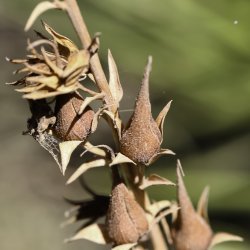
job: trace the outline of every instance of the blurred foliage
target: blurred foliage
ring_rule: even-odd
[[[231,231],[235,233],[241,232],[244,237],[250,240],[249,234],[250,230],[249,225],[244,221],[250,221],[249,177],[250,113],[249,106],[250,86],[250,17],[249,13],[250,1],[244,0],[212,0],[208,1],[188,0],[184,1],[178,0],[144,0],[128,1],[107,0],[103,1],[93,0],[79,0],[83,14],[92,34],[102,31],[100,52],[104,66],[107,60],[107,49],[111,48],[119,69],[126,94],[123,101],[122,110],[132,109],[147,56],[151,54],[154,60],[151,81],[151,98],[154,104],[154,111],[155,115],[159,112],[162,106],[170,99],[174,100],[172,108],[167,118],[164,145],[174,150],[182,160],[183,166],[187,176],[186,181],[190,193],[196,201],[205,184],[209,184],[211,188],[210,208],[212,220],[222,211],[230,211],[229,216],[237,218],[229,225]],[[36,0],[11,1],[0,0],[0,13],[3,20],[1,27],[2,36],[8,34],[6,27],[17,33],[15,49],[24,54],[24,47],[18,44],[18,38],[31,10],[40,1]],[[51,11],[41,17],[59,32],[77,39],[64,13]],[[148,170],[157,172],[175,181],[174,167],[175,161],[171,159],[166,161],[162,160],[157,163],[154,169]],[[165,188],[152,190],[152,194],[155,199],[159,199],[168,194],[174,198],[174,189],[165,195]],[[215,248],[219,249],[249,249],[248,243],[242,244],[238,243]],[[41,30],[41,25],[37,21],[35,28]],[[102,188],[107,189],[107,179]],[[131,113],[124,112],[125,118]],[[93,181],[98,175],[94,174]],[[17,99],[17,94],[12,96]]]

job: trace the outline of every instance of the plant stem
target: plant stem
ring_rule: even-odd
[[[86,25],[82,16],[78,5],[76,0],[65,0],[65,2],[67,6],[66,10],[77,33],[84,49],[88,49],[91,44],[91,38]],[[100,62],[99,55],[96,53],[91,57],[90,62],[90,68],[92,72],[98,87],[100,91],[105,93],[105,95],[104,100],[107,105],[108,109],[112,111],[112,112],[116,112],[117,108],[117,106],[114,101],[111,94],[107,80]]]

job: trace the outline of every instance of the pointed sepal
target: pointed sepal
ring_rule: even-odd
[[[161,201],[155,202],[149,206],[147,207],[147,211],[154,217],[161,211],[170,207],[171,206],[171,202],[167,200],[163,200]]]
[[[44,2],[40,2],[34,9],[31,14],[26,23],[25,28],[24,30],[27,31],[29,30],[39,16],[45,12],[51,9],[55,9],[59,7],[54,3],[49,1],[42,1]]]
[[[125,244],[117,246],[111,249],[114,250],[132,250],[133,248],[134,247],[138,244],[136,243],[132,243],[128,244]]]
[[[65,48],[67,48],[71,54],[72,53],[78,51],[78,49],[76,45],[75,45],[73,41],[72,41],[68,38],[62,35],[57,32],[51,27],[46,23],[43,21],[42,23],[45,29],[53,38],[56,42]]]
[[[84,228],[77,232],[74,236],[70,238],[65,240],[65,243],[72,242],[72,241],[84,239],[98,244],[105,245],[111,243],[111,241],[108,235],[106,230],[105,225],[101,224],[93,224],[89,226]]]
[[[165,118],[170,108],[172,101],[172,100],[167,103],[167,104],[159,114],[157,118],[156,117],[156,122],[161,132],[162,138],[163,136],[163,129]]]
[[[176,186],[174,185],[176,184],[171,181],[167,179],[156,174],[152,174],[148,177],[143,179],[142,183],[139,188],[143,190],[151,186],[158,185],[169,185]]]
[[[131,164],[136,165],[136,163],[131,160],[131,159],[124,155],[120,153],[118,153],[109,165],[110,167],[116,165],[124,163],[133,163]]]
[[[119,103],[121,100],[123,96],[123,90],[120,81],[117,67],[111,52],[112,51],[108,50],[108,56],[109,74],[109,87],[113,97],[116,103],[117,107],[119,107]]]
[[[70,160],[72,154],[75,150],[82,142],[83,141],[67,141],[59,143],[60,152],[61,156],[61,165],[60,169],[63,175],[64,175]]]
[[[211,243],[209,247],[209,249],[211,249],[216,245],[224,242],[233,241],[237,241],[242,242],[243,240],[243,238],[239,236],[227,233],[221,232],[217,233],[213,236]]]
[[[68,180],[66,184],[70,184],[76,180],[79,177],[83,174],[90,169],[96,168],[98,167],[102,167],[106,165],[107,165],[107,161],[104,159],[98,159],[88,162],[84,163],[77,168],[77,169],[71,176]]]
[[[197,207],[197,213],[202,217],[208,222],[209,222],[208,213],[208,204],[209,192],[209,188],[207,185],[203,191],[199,200]]]

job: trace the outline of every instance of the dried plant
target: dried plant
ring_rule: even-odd
[[[187,193],[183,180],[181,164],[177,160],[177,203],[166,200],[152,202],[145,189],[153,185],[175,185],[173,182],[156,174],[145,176],[145,169],[154,163],[159,157],[175,153],[168,149],[162,149],[164,120],[170,108],[171,101],[165,106],[155,120],[152,115],[149,94],[149,78],[152,67],[152,57],[149,55],[133,115],[125,127],[119,113],[120,102],[123,96],[123,91],[115,61],[110,51],[108,51],[109,82],[103,70],[98,56],[99,40],[98,35],[91,39],[77,4],[76,0],[55,0],[42,2],[36,6],[28,20],[25,30],[29,29],[40,14],[50,9],[60,9],[67,13],[80,39],[82,48],[78,48],[70,39],[58,33],[43,21],[43,26],[48,36],[36,31],[39,39],[33,42],[28,41],[28,54],[25,59],[7,59],[11,62],[23,66],[15,72],[25,74],[22,78],[10,84],[20,87],[16,91],[23,93],[23,97],[28,101],[32,116],[28,120],[26,134],[33,136],[35,140],[53,156],[61,171],[64,175],[73,152],[78,148],[84,153],[88,151],[93,156],[87,161],[82,163],[68,180],[67,184],[72,183],[90,169],[104,166],[110,173],[112,181],[112,190],[110,196],[98,195],[89,188],[81,178],[82,187],[92,195],[92,199],[80,202],[68,201],[75,206],[66,213],[67,220],[62,225],[88,219],[74,236],[66,240],[66,242],[82,239],[90,240],[99,244],[110,244],[112,249],[150,249],[203,250],[212,248],[216,244],[229,240],[242,241],[241,237],[223,233],[214,234],[208,222],[207,211],[207,203],[208,189],[205,190],[195,211]],[[111,148],[107,145],[91,145],[89,136],[97,130],[99,118],[106,120],[112,131],[116,148]],[[103,102],[97,111],[90,106],[98,100]],[[166,216],[172,217],[172,223],[167,223]],[[92,83],[92,89],[86,87],[86,83]]]

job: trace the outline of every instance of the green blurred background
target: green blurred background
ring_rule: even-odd
[[[223,230],[244,236],[245,243],[228,243],[217,246],[217,250],[230,249],[245,250],[250,249],[250,199],[249,195],[250,129],[250,24],[250,0],[212,0],[208,1],[188,0],[129,0],[125,1],[109,0],[80,0],[80,5],[91,33],[102,32],[100,53],[104,67],[107,68],[107,48],[111,49],[118,66],[125,93],[122,103],[122,114],[125,120],[130,115],[139,85],[147,56],[152,54],[154,60],[151,78],[151,97],[155,117],[168,100],[173,99],[173,104],[165,124],[165,139],[163,145],[175,151],[182,162],[186,176],[184,181],[195,204],[203,188],[208,184],[211,188],[209,208],[210,219],[214,232]],[[60,224],[63,219],[63,212],[69,207],[62,198],[64,196],[80,200],[87,195],[81,191],[77,182],[66,188],[65,181],[52,159],[31,138],[22,136],[21,132],[26,129],[26,122],[29,112],[26,104],[12,88],[3,85],[0,92],[1,114],[0,130],[1,136],[0,201],[0,249],[7,250],[55,250],[104,249],[102,247],[83,241],[66,245],[62,243],[64,238],[71,235],[77,227],[60,229]],[[25,55],[26,38],[34,34],[24,34],[23,28],[30,12],[39,0],[10,1],[0,0],[0,50],[2,83],[16,79],[11,73],[15,68],[4,61],[4,57],[20,57]],[[58,31],[77,41],[77,38],[64,12],[51,11],[40,17]],[[86,179],[95,189],[106,193],[110,191],[108,172],[103,170],[87,172]],[[148,170],[162,175],[175,181],[175,157],[169,157],[160,160]],[[149,189],[153,199],[174,199],[175,188],[163,187]],[[110,137],[107,126],[103,125],[94,141],[99,142],[107,141]],[[34,27],[41,31],[41,22],[37,21]],[[74,170],[69,170],[67,176]]]

